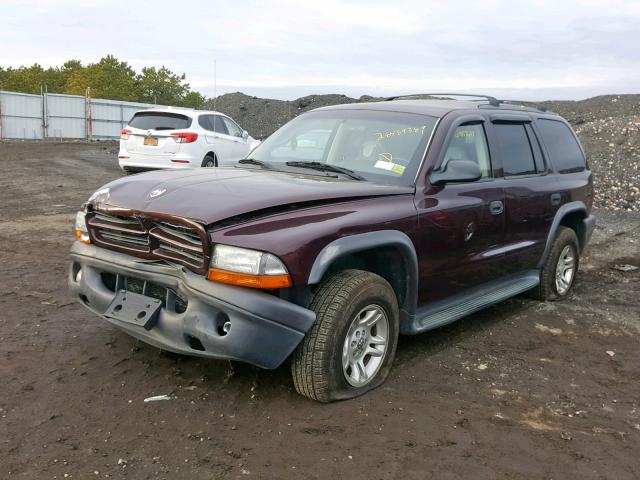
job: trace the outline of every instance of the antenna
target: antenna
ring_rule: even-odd
[[[217,111],[216,107],[217,93],[217,61],[218,60],[214,59],[214,92],[213,107],[214,111]]]

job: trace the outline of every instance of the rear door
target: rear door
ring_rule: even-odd
[[[505,237],[503,250],[505,257],[504,265],[506,274],[535,269],[542,255],[551,223],[560,204],[557,178],[551,172],[545,159],[535,130],[528,115],[502,114],[494,114],[492,118],[490,133],[501,169],[503,190],[505,195]]]
[[[419,233],[416,249],[419,253],[420,279],[420,304],[448,297],[501,276],[501,248],[503,241],[504,217],[503,194],[500,182],[496,179],[485,131],[485,120],[477,114],[462,118],[451,126],[443,147],[442,158],[435,164],[436,168],[442,168],[450,160],[469,160],[478,163],[483,176],[478,181],[464,183],[450,183],[429,187],[422,198],[418,195],[416,204],[419,221]],[[474,120],[465,121],[469,117]]]
[[[191,125],[192,119],[185,115],[171,112],[143,111],[135,114],[132,118],[127,128],[130,132],[127,140],[123,140],[124,146],[129,153],[146,155],[171,156],[179,151],[180,145],[170,136],[174,131],[187,129]]]
[[[210,150],[213,150],[217,157],[219,162],[225,161],[231,159],[233,156],[233,143],[229,141],[227,131],[221,116],[210,114],[199,116],[199,124],[205,131],[205,137],[206,143],[210,146]]]

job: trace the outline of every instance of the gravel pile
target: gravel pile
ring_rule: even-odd
[[[607,95],[580,101],[557,101],[541,102],[545,107],[558,113],[571,122],[587,152],[591,168],[595,175],[595,206],[615,210],[640,211],[640,95]],[[219,96],[214,103],[211,99],[205,108],[222,111],[235,119],[256,138],[264,138],[302,112],[329,105],[379,100],[368,95],[356,99],[342,95],[313,95],[290,101],[257,98],[240,93],[234,93]]]

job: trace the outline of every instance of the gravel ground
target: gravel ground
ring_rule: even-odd
[[[640,95],[608,95],[581,101],[564,101],[542,102],[545,107],[560,114],[572,123],[588,155],[590,165],[597,179],[594,202],[596,206],[613,210],[640,211]],[[263,139],[292,118],[306,111],[328,105],[378,100],[368,96],[356,99],[340,95],[317,95],[305,97],[292,101],[286,101],[256,98],[239,93],[218,96],[215,105],[211,101],[207,106],[228,114],[246,128],[255,137]]]
[[[112,145],[0,143],[0,166],[6,173],[0,180],[0,273],[0,457],[0,479],[43,479],[90,478],[139,479],[205,478],[210,479],[362,479],[633,479],[640,479],[640,349],[640,270],[624,272],[613,267],[623,264],[640,265],[640,213],[596,210],[599,225],[584,256],[573,294],[563,302],[539,303],[520,296],[431,333],[402,338],[390,378],[384,386],[358,399],[323,406],[295,394],[287,365],[270,372],[248,366],[168,354],[127,337],[84,309],[67,292],[66,277],[74,211],[99,185],[119,176]],[[144,398],[167,394],[171,400],[145,403]]]

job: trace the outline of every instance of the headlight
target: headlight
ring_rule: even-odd
[[[280,259],[270,253],[219,244],[214,246],[212,258],[208,276],[209,280],[230,284],[255,288],[268,289],[287,288],[293,284],[286,268]]]
[[[85,215],[85,211],[78,211],[76,215],[75,224],[75,235],[78,240],[84,243],[89,244],[91,243],[88,231],[86,224]]]

